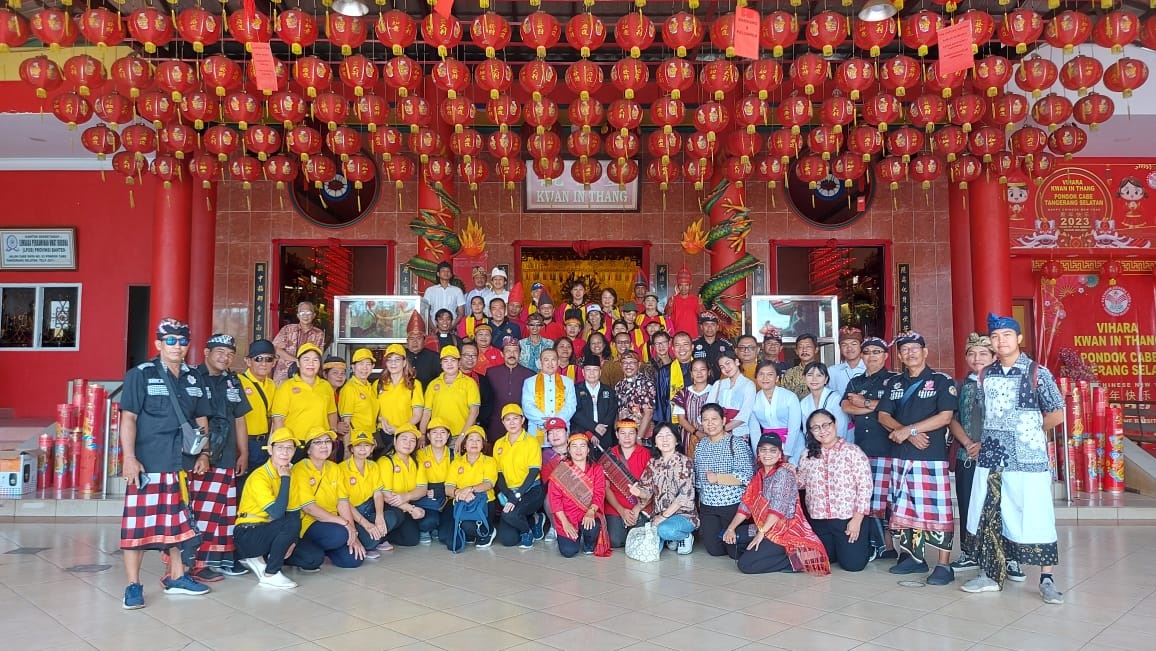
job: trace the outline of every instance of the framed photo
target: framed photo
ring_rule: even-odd
[[[751,297],[750,314],[749,332],[761,341],[770,328],[779,329],[785,346],[791,346],[800,334],[811,334],[816,337],[821,348],[827,350],[824,344],[831,344],[838,362],[837,332],[839,327],[838,318],[838,296],[782,295],[756,295]]]
[[[0,270],[75,270],[77,266],[76,228],[5,228],[0,230]]]
[[[387,345],[391,343],[404,343],[406,339],[406,328],[413,312],[420,307],[420,296],[335,296],[334,301],[334,329],[336,343]]]

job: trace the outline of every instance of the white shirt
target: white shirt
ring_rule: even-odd
[[[429,287],[425,292],[422,299],[427,327],[432,330],[436,313],[442,309],[447,309],[453,314],[456,323],[458,315],[458,307],[464,310],[465,298],[461,289],[451,284],[445,287],[438,284]]]
[[[841,401],[851,378],[866,374],[866,366],[861,357],[857,367],[851,367],[845,362],[834,365],[829,368],[829,379],[828,388],[835,392]]]
[[[752,445],[757,446],[758,437],[764,429],[787,429],[787,434],[784,438],[784,452],[793,464],[798,462],[788,453],[797,447],[800,451],[804,448],[802,430],[802,419],[798,397],[792,392],[782,387],[777,387],[769,400],[763,390],[757,393],[752,410],[750,427]]]
[[[599,419],[598,411],[599,393],[599,389],[601,384],[600,382],[593,385],[586,383],[587,391],[591,398],[593,413],[592,420],[597,423]]]
[[[489,305],[489,298],[488,294],[490,290],[487,286],[480,289],[472,289],[464,296],[466,314],[471,314],[470,304],[473,297],[477,296],[483,299],[484,306],[483,311],[486,316],[490,316]]]
[[[734,380],[723,378],[714,383],[709,390],[707,401],[717,403],[726,409],[738,410],[738,414],[731,419],[743,423],[731,430],[731,434],[741,440],[750,441],[749,425],[751,420],[751,413],[755,400],[757,389],[752,381],[739,373]]]

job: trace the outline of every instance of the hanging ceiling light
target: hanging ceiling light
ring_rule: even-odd
[[[360,0],[335,0],[332,6],[333,10],[340,14],[353,17],[360,17],[369,14],[369,7]]]
[[[893,17],[897,14],[897,10],[891,0],[869,0],[859,12],[858,16],[862,20],[868,22],[877,22],[889,19]],[[343,3],[346,0],[338,0]],[[334,4],[335,10],[338,5]]]

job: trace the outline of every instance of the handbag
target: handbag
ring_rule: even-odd
[[[641,526],[636,526],[628,532],[625,545],[625,552],[627,557],[641,562],[654,562],[659,560],[661,549],[661,540],[654,525],[649,522]]]
[[[176,398],[176,387],[167,368],[158,361],[157,363],[160,368],[160,373],[165,382],[170,401],[179,421],[182,434],[182,453],[191,456],[196,456],[202,453],[209,440],[208,436],[200,429],[192,426],[185,417],[184,412]]]
[[[454,524],[453,537],[450,550],[454,553],[460,553],[465,547],[466,535],[461,523],[472,521],[477,522],[477,535],[479,539],[487,538],[490,530],[489,517],[489,505],[484,495],[479,495],[470,501],[455,501],[453,509]]]

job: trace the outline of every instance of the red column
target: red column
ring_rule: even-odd
[[[218,184],[214,183],[207,189],[197,182],[191,192],[191,213],[190,244],[196,264],[190,266],[188,314],[194,345],[190,347],[188,357],[192,364],[202,362],[203,342],[212,334],[215,263],[217,192]],[[236,336],[242,333],[227,333]]]
[[[968,334],[976,330],[972,307],[974,303],[973,292],[971,232],[970,209],[967,190],[959,188],[957,183],[949,183],[949,223],[952,304],[960,309],[953,309],[953,338],[957,353],[955,363],[957,377],[967,376],[965,352],[960,349]]]
[[[1005,189],[993,175],[986,174],[978,180],[972,182],[969,189],[972,274],[973,282],[973,310],[976,325],[986,324],[986,317],[989,312],[1006,315],[1011,313],[1012,297],[1010,275],[1011,258],[1009,234],[1009,224]]]
[[[170,182],[167,187],[158,181],[154,201],[154,227],[151,292],[150,297],[150,328],[163,318],[171,317],[187,321],[189,312],[190,248],[190,232],[192,185],[191,180],[186,173],[183,179]],[[193,332],[194,337],[205,337],[205,334]]]

